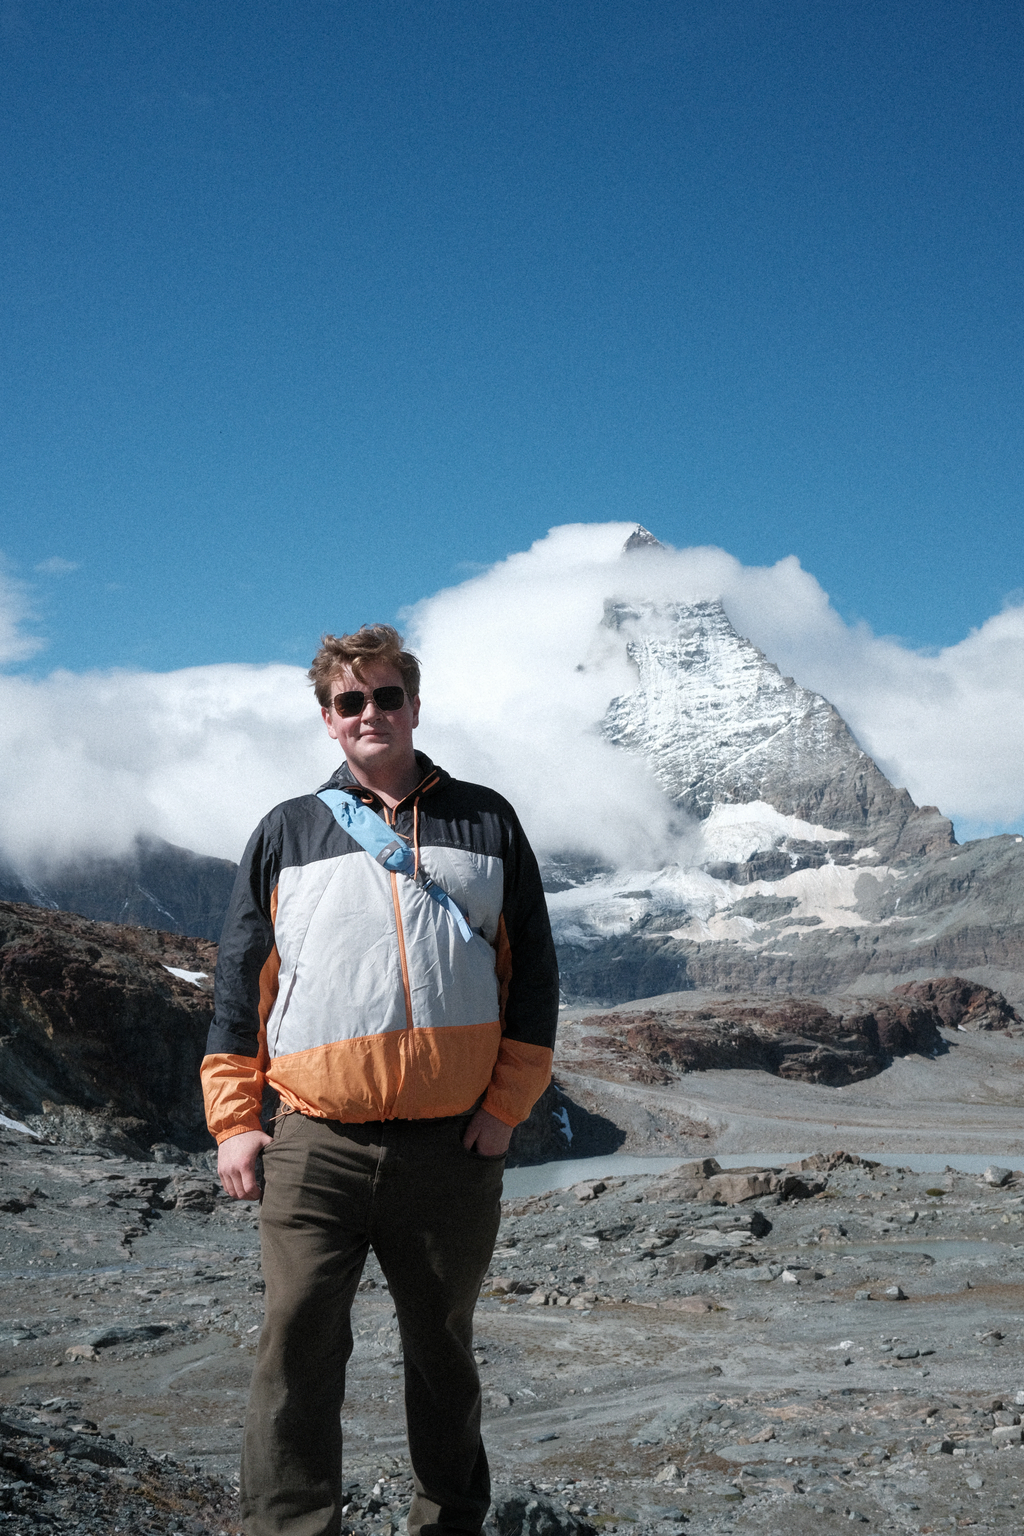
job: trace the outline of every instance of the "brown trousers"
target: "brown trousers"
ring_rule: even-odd
[[[242,1518],[248,1536],[336,1536],[341,1528],[342,1437],[340,1418],[352,1340],[350,1312],[368,1250],[372,1246],[388,1282],[403,1344],[407,1430],[416,1493],[408,1517],[409,1536],[477,1536],[490,1505],[490,1479],[480,1433],[480,1386],[472,1348],[472,1315],[497,1234],[504,1161],[466,1152],[460,1141],[469,1117],[356,1125],[310,1119],[295,1113],[280,1118],[264,1155],[266,1187],[260,1213],[266,1311],[244,1432],[241,1485]]]

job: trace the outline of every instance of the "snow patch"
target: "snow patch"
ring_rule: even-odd
[[[38,1141],[42,1141],[42,1137],[28,1126],[5,1115],[0,1112],[0,1127],[27,1135]]]
[[[743,885],[714,879],[703,870],[673,866],[657,871],[620,871],[547,898],[556,941],[585,948],[628,934],[643,919],[673,915],[680,925],[671,929],[671,937],[693,941],[729,941],[756,950],[763,946],[764,921],[730,913],[734,904],[752,897],[796,898],[796,905],[787,915],[789,924],[772,932],[771,941],[805,936],[812,930],[888,925],[904,920],[896,916],[880,920],[857,912],[856,882],[864,878],[864,866],[827,864],[815,869],[799,870],[775,881],[762,880]],[[900,871],[878,864],[870,873],[881,881],[887,876],[902,878]],[[813,928],[794,919],[818,918]],[[792,823],[797,818],[778,818]]]
[[[202,980],[207,978],[208,973],[191,971],[184,969],[167,965],[162,967],[170,973],[175,976],[194,985],[198,986]]]
[[[711,861],[746,862],[754,853],[771,849],[786,838],[810,842],[844,841],[848,833],[823,827],[780,812],[766,802],[754,801],[746,803],[716,804],[700,827],[706,860]]]

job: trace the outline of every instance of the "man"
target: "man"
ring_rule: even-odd
[[[327,729],[346,759],[321,792],[281,804],[260,823],[243,856],[221,939],[213,1023],[202,1071],[208,1123],[218,1142],[221,1183],[234,1199],[257,1199],[256,1159],[262,1154],[266,1181],[260,1216],[266,1310],[243,1441],[241,1504],[248,1536],[336,1536],[341,1527],[341,1409],[351,1340],[350,1309],[369,1247],[377,1254],[395,1305],[403,1344],[407,1427],[416,1493],[408,1517],[409,1536],[477,1536],[489,1505],[489,1474],[480,1435],[480,1387],[472,1352],[472,1314],[497,1233],[504,1156],[511,1136],[549,1081],[557,1008],[557,971],[537,863],[509,804],[489,789],[454,780],[412,747],[419,716],[419,664],[392,627],[374,624],[345,637],[325,636],[310,672]]]

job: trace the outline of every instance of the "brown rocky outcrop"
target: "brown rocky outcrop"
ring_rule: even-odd
[[[946,1027],[968,1030],[1000,1030],[1020,1024],[1019,1017],[1002,993],[955,976],[947,976],[935,980],[902,984],[893,988],[893,995],[934,1009]]]
[[[895,1056],[917,1053],[933,1055],[946,1048],[939,1029],[958,1027],[964,1018],[1000,1019],[1000,1026],[972,1024],[963,1027],[997,1027],[1022,1022],[1000,994],[950,977],[900,988],[867,1006],[851,1004],[844,1012],[833,1012],[816,999],[800,998],[758,1002],[720,1002],[695,1010],[677,1009],[626,1015],[606,1015],[583,1022],[602,1026],[586,1043],[590,1057],[605,1057],[633,1081],[665,1084],[690,1071],[730,1068],[765,1071],[783,1078],[834,1086],[865,1080],[883,1070]]]
[[[73,914],[2,902],[0,916],[0,1105],[8,1115],[31,1123],[50,1137],[89,1140],[116,1150],[144,1149],[162,1140],[193,1151],[212,1146],[203,1122],[197,1079],[212,1010],[212,978],[217,949],[211,942],[152,930],[92,922]],[[205,975],[197,984],[172,975],[167,966]]]

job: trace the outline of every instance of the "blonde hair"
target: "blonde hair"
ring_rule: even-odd
[[[331,708],[332,681],[346,668],[360,681],[364,680],[364,667],[367,663],[380,662],[391,665],[400,673],[407,696],[412,700],[420,694],[420,666],[417,656],[403,649],[404,639],[392,626],[385,624],[362,625],[352,634],[337,636],[329,634],[322,635],[319,649],[307,674],[321,708]]]

